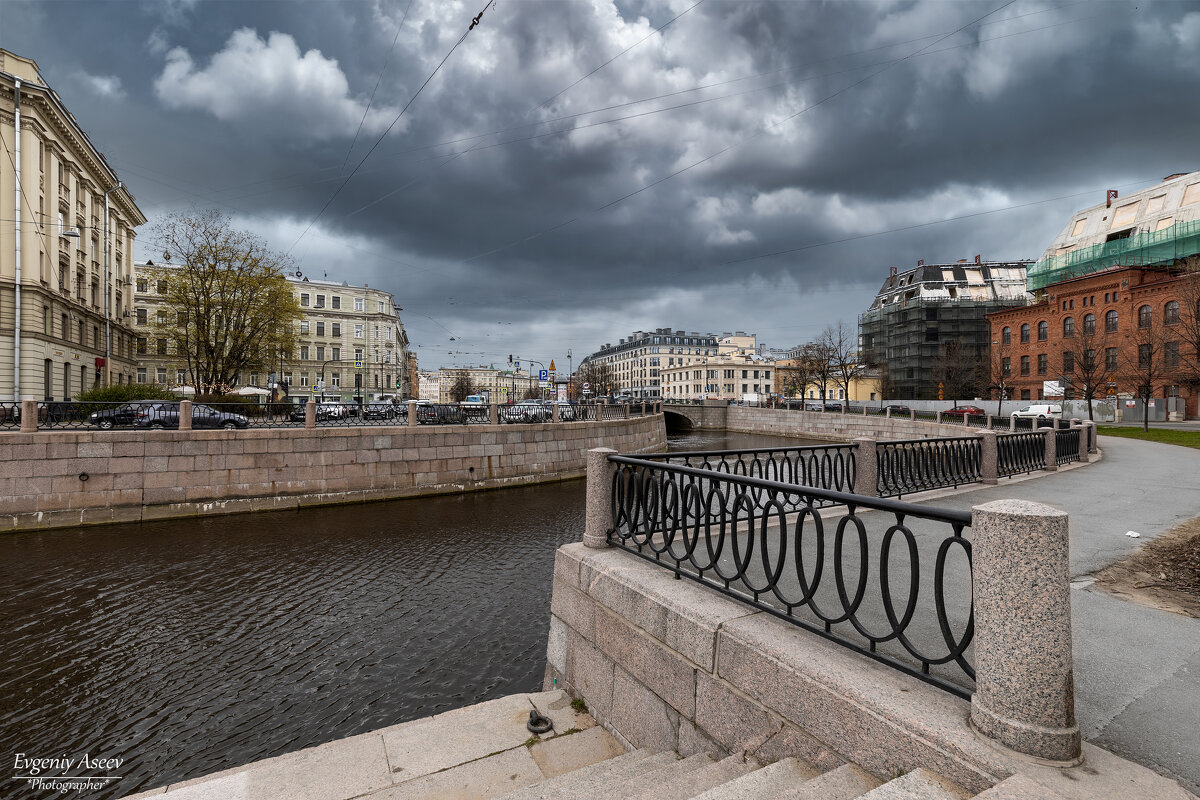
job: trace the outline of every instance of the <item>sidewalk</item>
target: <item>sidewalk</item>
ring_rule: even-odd
[[[1181,781],[1192,792],[1200,793],[1200,738],[1196,735],[1200,713],[1200,620],[1127,602],[1089,588],[1088,575],[1126,557],[1146,542],[1182,522],[1200,515],[1200,449],[1102,436],[1099,443],[1104,459],[1085,468],[1045,475],[1033,480],[963,492],[929,501],[930,506],[964,509],[994,500],[1013,497],[1039,502],[1067,511],[1070,516],[1072,574],[1077,591],[1072,595],[1073,635],[1077,719],[1084,737],[1091,742]],[[1141,538],[1126,537],[1126,531],[1137,531]]]

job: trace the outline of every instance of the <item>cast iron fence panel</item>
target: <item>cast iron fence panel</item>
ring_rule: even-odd
[[[248,427],[265,428],[303,427],[305,423],[305,404],[281,403],[271,403],[207,402],[202,404],[220,413],[245,418]]]
[[[41,401],[37,403],[38,411],[38,427],[58,429],[85,429],[96,427],[90,420],[90,416],[95,412],[111,409],[122,404],[111,402],[79,401]]]
[[[1080,446],[1081,440],[1079,427],[1063,430],[1056,430],[1053,435],[1056,439],[1055,447],[1056,457],[1056,465],[1062,465],[1067,463],[1080,461]]]
[[[853,492],[856,474],[856,444],[763,448],[740,450],[694,451],[641,455],[644,460],[664,461],[694,468],[841,492]]]
[[[915,414],[915,419],[919,421],[932,421],[936,422],[937,418],[937,412],[920,410],[918,410],[914,412]]]
[[[1043,469],[1045,465],[1045,435],[1038,432],[1018,432],[997,435],[998,468],[997,473],[999,477],[1008,477],[1018,474],[1027,473]]]
[[[970,513],[873,498],[634,457],[614,455],[608,459],[616,464],[611,491],[612,528],[607,535],[610,543],[708,587],[967,699],[971,690],[930,672],[932,666],[952,665],[973,682],[975,671],[966,654],[974,633],[970,543],[963,533],[971,524]],[[932,571],[933,610],[921,605],[921,556],[917,541],[938,540]],[[907,555],[908,579],[897,581],[894,548]],[[958,548],[965,559],[965,570],[948,572],[952,551]],[[826,549],[832,543],[832,563],[826,568]],[[875,576],[872,582],[871,557],[877,554]],[[895,653],[881,652],[880,645],[899,650]]]
[[[978,428],[984,429],[988,428],[988,415],[972,415],[964,415],[964,420],[967,427]]]
[[[915,492],[944,487],[954,487],[980,481],[982,448],[978,436],[926,439],[900,440],[877,443],[878,492],[881,497],[898,496]]]
[[[1033,418],[1023,417],[1015,417],[1015,429],[1019,431],[1026,430],[1033,430],[1037,427]]]
[[[0,403],[0,428],[16,430],[20,428],[21,405],[21,401]]]

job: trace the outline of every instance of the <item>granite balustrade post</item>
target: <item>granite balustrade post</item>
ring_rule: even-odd
[[[625,403],[623,406],[623,416],[625,419],[629,419],[631,414],[631,404]]]
[[[942,413],[944,413],[940,410],[936,412],[936,423],[941,425],[942,421]]]
[[[878,453],[876,440],[868,437],[859,437],[851,440],[856,446],[854,453],[855,463],[855,478],[853,490],[854,494],[874,497],[878,497]]]
[[[1017,417],[1010,414],[1010,423],[1009,421],[1010,426],[1009,428],[1010,432],[1015,432],[1017,428]]]
[[[316,425],[316,402],[310,398],[305,405],[305,429],[315,429]]]
[[[885,417],[886,419],[890,419],[892,415],[892,410],[891,406],[888,406],[885,411]]]
[[[21,408],[20,431],[23,433],[32,433],[38,431],[38,412],[37,401],[27,399],[21,401]]]
[[[1057,445],[1056,431],[1053,427],[1041,429],[1045,435],[1044,455],[1045,461],[1044,470],[1053,471],[1057,470]]]
[[[561,419],[560,407],[556,401],[552,405],[552,422],[559,423]]]
[[[416,401],[411,400],[407,402],[408,414],[407,427],[416,427],[418,424],[418,406]]]
[[[862,410],[862,416],[866,417],[868,413],[867,405],[864,403]]]
[[[986,739],[1012,751],[1063,766],[1081,763],[1081,734],[1075,719],[1072,649],[1068,514],[1045,505],[1022,500],[1001,500],[973,507],[971,527],[975,629],[974,637],[976,688],[971,700],[971,726]]]
[[[993,429],[993,425],[994,415],[988,414],[986,417],[986,427],[989,431]]]
[[[1094,422],[1089,420],[1083,423],[1087,439],[1087,452],[1093,454],[1097,452],[1096,431],[1096,426]]]
[[[181,431],[193,429],[193,401],[184,399],[179,403],[179,416],[178,427]]]
[[[497,403],[489,403],[489,424],[494,425],[499,424],[499,408]]]
[[[981,482],[985,484],[997,484],[999,472],[998,436],[996,431],[989,429],[976,433],[980,437],[981,453]]]
[[[583,540],[585,546],[593,548],[605,548],[610,546],[607,539],[607,535],[613,524],[611,495],[613,486],[613,477],[618,466],[608,461],[608,456],[618,452],[610,448],[595,448],[587,451],[587,464],[585,498],[585,530]]]
[[[916,420],[916,409],[912,408],[909,412],[910,421],[915,422]]]

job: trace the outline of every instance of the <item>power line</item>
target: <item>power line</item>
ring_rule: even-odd
[[[355,134],[349,147],[341,168],[344,169],[354,148],[368,113],[370,109],[384,73],[387,67],[405,21],[414,1],[410,0],[408,5],[397,28],[396,34],[386,56],[378,77]]]

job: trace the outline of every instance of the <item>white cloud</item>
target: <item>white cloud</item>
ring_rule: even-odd
[[[120,77],[108,75],[93,75],[80,71],[79,77],[89,90],[99,96],[111,99],[120,99],[126,97]]]
[[[351,96],[348,82],[338,63],[314,48],[303,53],[290,35],[272,31],[264,41],[253,29],[243,28],[232,33],[224,49],[213,55],[207,66],[199,68],[188,51],[180,46],[167,51],[165,68],[155,82],[155,91],[160,101],[169,108],[203,110],[225,122],[254,122],[255,130],[311,139],[323,139],[353,135],[363,115],[364,102]],[[388,126],[396,110],[376,107],[369,112],[363,127],[367,133],[377,133]]]
[[[757,240],[753,233],[745,229],[731,230],[728,224],[729,219],[740,214],[740,205],[735,198],[701,197],[696,203],[694,218],[699,228],[705,232],[707,244],[727,245]]]

